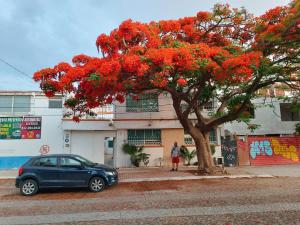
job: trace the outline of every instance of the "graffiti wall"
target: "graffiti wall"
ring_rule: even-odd
[[[236,140],[228,140],[222,139],[221,144],[221,151],[222,155],[224,158],[224,165],[227,166],[236,166],[237,164],[237,145]]]
[[[300,135],[295,137],[248,137],[249,152],[251,165],[263,165],[286,164],[300,164]]]

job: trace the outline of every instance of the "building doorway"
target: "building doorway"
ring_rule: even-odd
[[[113,137],[105,137],[104,140],[104,164],[111,167],[114,167],[114,144],[115,138]]]

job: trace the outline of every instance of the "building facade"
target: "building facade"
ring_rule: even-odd
[[[0,92],[0,169],[7,169],[16,168],[23,164],[29,157],[41,154],[62,153],[79,154],[95,162],[115,167],[131,167],[130,157],[122,151],[122,147],[126,143],[144,147],[144,152],[150,154],[149,162],[145,162],[142,166],[166,166],[171,165],[170,152],[175,140],[180,145],[184,145],[190,150],[195,149],[191,136],[185,132],[180,123],[173,108],[171,97],[166,94],[157,95],[152,93],[141,96],[139,101],[132,100],[129,96],[123,104],[118,103],[93,110],[93,116],[85,115],[78,124],[66,117],[67,113],[63,106],[63,100],[60,95],[49,99],[41,92],[16,92]],[[221,157],[220,137],[221,127],[211,130],[210,141],[216,150],[213,156]],[[204,108],[204,113],[208,113],[214,108],[212,103]],[[196,119],[195,115],[191,115],[191,119]],[[197,161],[196,156],[192,162]]]
[[[242,136],[284,136],[291,135],[295,134],[295,128],[296,124],[300,122],[300,110],[293,111],[291,107],[291,103],[283,102],[283,101],[268,97],[255,99],[253,102],[254,109],[252,113],[253,118],[250,123],[260,125],[257,129],[252,130],[248,129],[248,125],[242,122],[234,122],[225,124],[224,129],[235,135]]]
[[[63,115],[62,102],[62,98],[59,96],[49,99],[41,92],[33,91],[22,92],[18,91],[1,91],[0,94],[0,169],[8,169],[15,168],[21,165],[30,157],[36,155],[50,153],[61,153],[63,146],[63,138],[62,121],[61,119]]]
[[[179,145],[183,145],[187,146],[189,150],[195,149],[192,138],[185,132],[177,118],[175,111],[172,104],[172,100],[170,96],[164,93],[159,95],[151,93],[140,96],[139,102],[128,96],[123,104],[115,103],[113,112],[110,117],[107,114],[99,115],[97,119],[84,119],[79,123],[75,123],[69,119],[64,119],[63,124],[64,136],[70,137],[70,144],[65,142],[65,152],[80,154],[94,161],[110,165],[116,167],[131,167],[130,157],[122,151],[122,146],[126,143],[133,144],[139,146],[144,146],[144,152],[150,154],[150,158],[147,166],[166,166],[171,164],[170,153],[173,144],[176,140]],[[211,144],[215,145],[216,150],[214,156],[221,157],[220,137],[221,131],[221,127],[211,131]],[[214,108],[209,106],[203,111],[207,113]],[[192,115],[191,119],[197,119]]]
[[[273,97],[283,97],[289,94],[288,91],[268,89],[263,97],[258,98],[253,101],[252,119],[250,123],[259,125],[258,129],[250,130],[247,124],[235,122],[225,124],[224,129],[226,134],[236,135],[238,139],[237,142],[239,165],[269,165],[292,164],[300,164],[300,136],[295,133],[296,124],[300,122],[300,112],[298,108],[293,108],[293,104]]]

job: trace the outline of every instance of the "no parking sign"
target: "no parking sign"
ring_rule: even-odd
[[[40,147],[40,151],[41,155],[47,155],[45,154],[49,153],[50,149],[49,145],[43,145]]]

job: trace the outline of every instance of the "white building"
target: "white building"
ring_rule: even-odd
[[[40,155],[41,151],[45,153],[61,153],[63,148],[63,141],[62,118],[63,114],[62,109],[62,98],[58,96],[53,98],[49,99],[41,92],[33,91],[1,91],[0,94],[0,169],[7,169],[19,167],[23,163],[31,156]]]
[[[249,123],[259,125],[259,127],[253,131],[249,130],[247,124],[240,122],[234,122],[225,124],[224,129],[228,131],[233,134],[240,136],[250,135],[275,136],[282,136],[293,135],[295,132],[295,125],[300,122],[300,111],[291,111],[291,104],[272,98],[268,97],[264,98],[262,97],[254,100],[253,103],[254,109],[252,113],[253,118]]]

